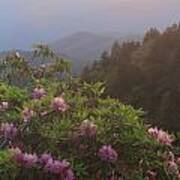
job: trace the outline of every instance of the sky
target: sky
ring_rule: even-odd
[[[33,43],[42,42],[51,42],[78,31],[103,32],[137,33],[142,33],[150,27],[157,27],[162,29],[171,24],[180,21],[180,0],[0,0],[0,51],[15,48],[20,48],[25,49],[30,47]]]

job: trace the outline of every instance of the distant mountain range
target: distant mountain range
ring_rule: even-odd
[[[115,32],[109,33],[103,33],[99,34],[88,32],[78,32],[73,34],[56,41],[55,42],[49,43],[49,46],[59,55],[72,61],[73,67],[73,72],[76,73],[80,73],[85,66],[85,65],[90,64],[96,59],[98,59],[102,52],[106,50],[109,51],[112,45],[115,41],[119,41],[119,43],[129,40],[141,40],[143,36],[138,34],[127,34],[113,33]],[[37,62],[38,61],[33,61],[31,60],[32,56],[32,52],[30,51],[21,51],[20,49],[20,53],[24,55],[31,63],[36,64]],[[6,54],[10,52],[2,52],[0,55],[1,57],[6,55]]]
[[[85,65],[90,64],[95,60],[99,58],[103,51],[105,51],[105,50],[109,51],[112,46],[112,44],[117,40],[120,44],[122,41],[129,40],[139,40],[143,37],[139,35],[131,35],[133,34],[128,35],[117,33],[103,33],[99,34],[87,32],[78,32],[71,35],[50,44],[50,48],[54,49],[57,54],[64,55],[69,59],[71,59],[73,63],[73,67],[75,72],[81,72]]]

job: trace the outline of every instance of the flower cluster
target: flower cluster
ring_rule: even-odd
[[[48,161],[49,161],[53,159],[51,155],[52,154],[45,153],[41,155],[39,161],[42,165],[44,165],[48,163]]]
[[[8,123],[2,123],[1,126],[0,130],[4,137],[11,140],[17,135],[17,129],[15,125],[11,123],[10,124]]]
[[[87,137],[92,138],[90,137],[95,137],[96,135],[97,130],[97,126],[93,123],[88,120],[84,120],[81,125],[80,128],[81,135]]]
[[[175,178],[180,179],[180,173],[179,169],[180,163],[180,159],[179,157],[175,157],[175,155],[170,151],[171,152],[166,152],[164,155],[165,162],[164,163],[164,167],[166,168],[167,172],[169,175],[173,175],[173,177],[177,177]],[[147,173],[147,177],[148,175],[149,179],[155,180],[157,176],[157,172],[156,172],[152,170],[148,170]]]
[[[9,106],[8,102],[3,101],[3,102],[0,103],[0,112],[7,110]]]
[[[17,163],[26,168],[31,168],[40,166],[46,173],[51,173],[56,175],[62,180],[74,180],[75,178],[74,174],[71,168],[69,163],[65,160],[59,161],[61,160],[54,160],[50,154],[45,153],[43,154],[39,157],[35,154],[32,154],[24,153],[18,148],[13,148],[9,150],[13,153],[13,158]]]
[[[156,127],[154,128],[152,128],[148,129],[148,131],[149,135],[155,139],[159,142],[166,145],[171,145],[173,141],[173,138],[170,136],[172,135],[170,135],[166,132],[160,129],[160,130]]]
[[[42,88],[35,88],[32,93],[32,98],[35,99],[40,99],[46,95],[46,91]]]
[[[24,153],[25,154],[21,154],[23,155],[22,158],[22,162],[25,167],[30,168],[36,166],[36,164],[38,160],[38,158],[36,154],[32,154]]]
[[[54,110],[57,111],[65,112],[68,108],[69,106],[68,105],[63,98],[64,97],[55,97],[52,101],[51,105]]]
[[[115,163],[113,162],[117,161],[118,155],[116,151],[109,145],[105,145],[101,147],[98,153],[98,155],[102,161],[110,163]]]
[[[13,159],[18,163],[23,166],[27,168],[31,168],[36,166],[38,161],[38,156],[36,154],[32,154],[24,153],[18,148],[13,148],[9,150],[11,151],[13,155]]]
[[[11,151],[13,155],[13,158],[16,162],[17,163],[23,167],[28,168],[38,168],[43,169],[44,172],[53,174],[60,178],[62,180],[74,180],[75,176],[71,168],[69,163],[65,160],[59,160],[55,159],[50,155],[52,154],[45,153],[39,156],[37,156],[34,152],[33,154],[29,153],[25,153],[23,152],[18,148],[12,148]],[[113,163],[117,160],[118,156],[117,152],[109,145],[105,145],[99,150],[98,155],[102,161],[109,163]],[[80,131],[81,135],[90,138],[95,137],[97,132],[97,126],[93,123],[88,120],[84,120],[80,126]],[[1,126],[1,131],[6,138],[11,139],[15,137],[17,133],[17,129],[13,124],[3,123]],[[69,107],[65,100],[64,100],[62,96],[60,97],[55,97],[52,101],[51,105],[54,110],[57,111],[65,112]],[[25,122],[29,122],[32,118],[34,115],[34,111],[26,107],[22,112],[22,117],[24,121]],[[45,94],[45,92],[43,88],[35,88],[31,96],[35,99],[41,99]],[[4,108],[8,108],[8,104],[4,103],[3,102]],[[45,112],[42,113],[42,116],[47,114],[46,110]]]
[[[174,154],[172,152],[168,152],[168,154],[166,154],[166,160],[165,165],[168,173],[172,175],[175,175],[176,177],[180,177],[179,166],[178,168],[179,164],[179,158],[176,158]]]
[[[25,122],[29,122],[33,116],[34,115],[34,111],[28,108],[24,108],[24,110],[22,112],[22,117],[24,121]]]
[[[175,161],[169,161],[167,164],[167,169],[169,174],[175,174],[173,175],[179,174],[178,170],[178,166]]]
[[[65,160],[59,161],[61,160],[57,160],[49,159],[47,163],[45,164],[44,169],[46,172],[50,172],[50,173],[58,175],[61,178],[59,179],[66,180],[74,180],[75,178],[74,174],[71,168],[70,169],[70,164]]]

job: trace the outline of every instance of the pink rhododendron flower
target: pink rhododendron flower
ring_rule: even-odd
[[[108,162],[109,163],[115,163],[113,162],[117,161],[118,155],[116,151],[109,145],[105,145],[103,146],[102,146],[98,153],[98,155],[102,161]]]
[[[176,159],[176,162],[179,166],[180,164],[180,157],[179,157]]]
[[[172,135],[170,135],[166,132],[160,129],[159,131],[157,128],[150,128],[148,131],[149,134],[155,139],[159,142],[166,145],[171,145],[172,141],[173,143],[173,138],[170,136]]]
[[[61,171],[62,173],[68,169],[70,168],[70,163],[68,161],[64,160],[62,160],[61,163]]]
[[[168,173],[172,175],[179,176],[180,173],[178,167],[178,158],[175,158],[175,155],[170,151],[171,152],[166,152],[165,155],[165,165]]]
[[[88,120],[84,120],[81,125],[80,128],[81,135],[88,137],[94,137],[96,134],[97,130],[97,126],[93,123]]]
[[[171,145],[171,144],[173,141],[172,137],[166,132],[162,130],[159,130],[158,137],[159,142],[166,145]]]
[[[17,129],[14,124],[10,123],[11,124],[7,123],[2,123],[1,125],[1,129],[0,130],[2,134],[3,134],[5,138],[10,139],[16,138],[15,137],[17,134]]]
[[[52,173],[57,174],[61,173],[63,166],[62,168],[62,164],[61,161],[57,160],[56,159],[53,163],[52,169]]]
[[[73,172],[71,168],[70,167],[69,161],[68,163],[66,160],[61,161],[59,160],[54,160],[54,161],[51,159],[50,158],[44,168],[46,172],[50,172],[51,173],[56,174],[61,178],[59,179],[68,180],[72,180],[76,179],[73,177],[75,177]]]
[[[46,91],[42,88],[35,88],[33,91],[32,95],[33,99],[40,99],[46,95]]]
[[[54,161],[49,160],[46,166],[44,167],[48,169],[46,170],[49,170],[51,173],[58,174],[62,173],[65,169],[69,167],[69,163],[65,163],[65,161],[54,160]]]
[[[13,155],[13,159],[18,163],[23,166],[28,168],[35,167],[36,163],[38,162],[38,158],[36,154],[21,153],[23,152],[18,148],[11,148],[10,151],[11,151]]]
[[[66,180],[74,180],[74,174],[71,168],[70,167],[69,161],[68,163],[66,160],[62,160],[64,161],[54,161],[54,166],[55,170],[54,168],[55,172],[53,173],[57,174],[58,171],[59,177],[61,177],[61,179]]]
[[[32,110],[28,108],[24,108],[24,110],[22,112],[22,117],[24,121],[25,122],[26,122],[30,121],[34,114],[33,110]]]
[[[159,131],[157,127],[153,128],[149,128],[148,130],[148,132],[153,138],[157,138],[158,136]]]
[[[53,160],[52,156],[50,155],[52,154],[43,153],[45,154],[42,154],[39,160],[40,163],[44,165],[48,163],[48,161]]]
[[[53,159],[49,159],[47,163],[45,164],[44,169],[46,172],[51,172],[52,173],[53,172],[53,168],[54,164]]]
[[[38,166],[38,165],[44,168],[44,171],[47,172],[57,175],[58,178],[60,178],[60,180],[74,180],[75,178],[74,174],[70,166],[70,163],[65,160],[59,161],[61,160],[53,160],[51,154],[49,154],[45,153],[41,155],[39,159],[38,160],[38,156],[35,154],[22,153],[22,151],[18,148],[11,148],[10,151],[12,154],[12,158],[18,163],[22,166],[27,167],[25,168],[30,168]]]
[[[173,161],[169,161],[167,164],[167,170],[169,174],[178,174],[179,173],[178,170],[178,165]]]
[[[28,168],[34,167],[36,164],[38,160],[38,158],[36,154],[29,154],[25,153],[23,157],[23,165]]]
[[[52,102],[51,105],[54,110],[57,111],[65,112],[68,108],[69,106],[68,105],[63,98],[64,97],[55,97]]]
[[[75,177],[73,172],[72,169],[67,169],[69,170],[66,170],[62,176],[64,178],[59,179],[62,180],[60,179],[69,180],[75,180]]]

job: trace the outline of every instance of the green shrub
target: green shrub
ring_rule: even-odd
[[[35,79],[29,87],[20,88],[10,85],[3,81],[0,85],[0,104],[7,101],[9,105],[5,110],[1,108],[0,123],[11,122],[17,127],[17,135],[12,139],[7,138],[7,133],[5,134],[1,126],[1,133],[0,146],[5,150],[0,152],[0,176],[3,180],[10,179],[23,180],[26,178],[31,180],[36,179],[44,180],[49,179],[56,179],[65,180],[65,177],[60,174],[56,175],[44,171],[46,166],[42,166],[39,162],[35,162],[35,167],[28,166],[24,160],[18,161],[14,157],[17,152],[10,154],[8,148],[17,147],[21,148],[23,158],[25,153],[32,155],[36,153],[39,159],[40,155],[44,153],[50,153],[56,161],[65,159],[69,162],[74,173],[77,179],[117,179],[138,180],[151,178],[149,172],[157,172],[156,179],[173,179],[179,175],[179,170],[173,173],[169,172],[169,165],[166,163],[170,161],[176,162],[180,153],[180,149],[178,146],[178,142],[173,135],[169,135],[163,131],[159,131],[174,139],[171,146],[154,138],[148,132],[150,126],[145,124],[143,120],[143,111],[140,109],[136,111],[133,107],[122,104],[118,100],[109,98],[101,98],[104,88],[102,83],[90,84],[84,83],[77,79],[68,76],[62,78],[56,77]],[[108,147],[113,160],[104,160],[101,150]],[[34,99],[32,94],[36,88],[43,88],[45,93],[40,94],[40,98]],[[168,159],[172,153],[175,159]],[[2,146],[3,142],[6,145]]]

